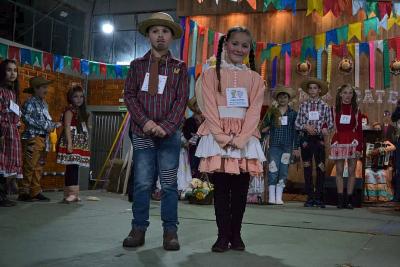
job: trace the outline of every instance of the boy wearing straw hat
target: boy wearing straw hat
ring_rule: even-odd
[[[326,102],[320,98],[327,93],[328,89],[326,82],[315,78],[311,78],[302,82],[301,87],[304,92],[308,94],[309,99],[300,104],[297,118],[295,123],[296,129],[300,131],[300,144],[304,170],[305,188],[308,198],[304,205],[306,207],[311,207],[316,206],[321,208],[325,208],[323,201],[323,193],[325,174],[325,145],[324,136],[327,136],[329,130],[333,129],[334,125],[331,109]],[[315,189],[312,174],[312,163],[314,157],[317,168],[317,176]]]
[[[294,126],[297,115],[297,112],[295,111],[288,105],[290,100],[294,98],[296,94],[292,88],[282,86],[278,86],[273,92],[273,97],[278,103],[278,107],[270,108],[263,121],[263,133],[269,133],[269,150],[268,154],[269,168],[268,174],[269,194],[269,198],[268,203],[271,204],[283,205],[282,195],[288,175],[289,163],[293,152],[293,157],[300,157],[299,143],[298,134]]]
[[[125,86],[124,99],[131,116],[132,143],[133,147],[134,189],[132,229],[123,243],[123,247],[137,247],[145,244],[145,233],[149,224],[149,207],[153,181],[157,170],[162,189],[161,202],[161,218],[163,222],[164,233],[163,238],[163,246],[165,250],[180,250],[177,233],[178,218],[177,213],[178,198],[177,181],[177,173],[179,162],[181,135],[180,128],[183,122],[189,91],[187,69],[185,63],[173,57],[168,49],[173,39],[179,39],[183,31],[179,24],[175,23],[172,17],[165,13],[159,12],[153,14],[139,24],[139,32],[148,38],[151,48],[144,56],[131,62],[129,71]]]
[[[48,137],[50,132],[61,126],[61,122],[53,122],[48,110],[48,106],[45,99],[48,89],[48,85],[53,83],[41,77],[34,77],[29,80],[30,87],[26,89],[22,92],[32,94],[32,97],[25,102],[22,109],[22,119],[26,127],[22,135],[23,155],[23,179],[18,182],[19,188],[19,196],[17,200],[29,202],[36,200],[41,201],[49,201],[49,199],[42,194],[40,182],[49,142]]]

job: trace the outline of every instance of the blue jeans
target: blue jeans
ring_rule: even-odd
[[[179,156],[181,144],[181,132],[177,131],[173,135],[162,139],[156,138],[141,137],[136,135],[132,135],[134,176],[134,190],[132,210],[133,214],[132,227],[138,229],[145,231],[149,225],[149,213],[150,199],[153,188],[154,178],[157,172],[160,179],[161,187],[161,218],[163,222],[164,231],[177,231],[178,219],[177,211],[178,201],[177,178],[177,172],[179,164]]]
[[[268,156],[269,167],[268,176],[268,185],[276,185],[279,183],[283,188],[288,177],[288,171],[290,162],[290,158],[292,150],[291,146],[281,146],[283,145],[275,146],[271,145],[269,149]]]

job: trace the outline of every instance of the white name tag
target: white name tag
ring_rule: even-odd
[[[167,80],[167,76],[163,75],[159,75],[158,92],[156,93],[161,94],[163,94],[166,84]],[[149,80],[149,76],[151,75],[147,72],[144,79],[141,90],[142,91],[148,92]]]
[[[87,133],[88,131],[87,127],[85,122],[82,122],[82,128],[83,132]]]
[[[340,124],[350,124],[351,119],[351,115],[344,115],[342,114],[340,118]]]
[[[309,120],[314,121],[318,120],[320,119],[319,112],[317,111],[310,111],[309,114]]]
[[[248,107],[249,105],[248,99],[247,90],[246,88],[227,88],[226,90],[227,102],[227,106],[230,107]]]
[[[9,109],[17,115],[20,116],[20,109],[18,104],[17,104],[12,100],[10,100],[10,104]]]
[[[280,117],[281,123],[281,125],[284,126],[288,125],[288,116],[282,116]]]

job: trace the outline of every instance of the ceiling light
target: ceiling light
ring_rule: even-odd
[[[107,22],[103,24],[102,27],[102,31],[107,34],[109,34],[113,32],[114,30],[114,26],[109,22]]]
[[[65,11],[61,11],[59,15],[61,15],[59,16],[64,18],[68,16],[68,13]]]

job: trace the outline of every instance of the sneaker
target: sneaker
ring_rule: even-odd
[[[4,199],[0,201],[0,207],[11,207],[16,206],[16,202],[12,201],[8,199]]]
[[[176,231],[166,231],[168,232],[164,232],[163,241],[163,246],[165,250],[170,251],[175,251],[180,250],[180,245],[178,239],[178,237]]]
[[[123,242],[123,247],[136,247],[143,246],[145,243],[145,231],[140,230],[136,229],[132,229],[128,235],[129,236],[125,238]]]
[[[324,202],[320,200],[316,200],[315,202],[314,200],[314,205],[317,207],[321,208],[325,208],[326,207],[324,203],[322,203]]]
[[[309,199],[304,203],[304,207],[313,207],[315,204],[313,199]]]
[[[19,195],[17,200],[19,201],[28,202],[33,202],[33,201],[32,197],[28,194],[21,194]]]
[[[212,247],[212,252],[214,252],[221,253],[229,250],[229,239],[228,239],[224,237],[218,237],[218,238]]]
[[[43,194],[40,193],[38,194],[32,198],[32,199],[45,202],[49,202],[51,200],[43,195]]]

